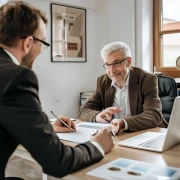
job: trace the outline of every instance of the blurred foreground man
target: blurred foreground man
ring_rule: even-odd
[[[0,7],[0,179],[3,180],[5,177],[5,169],[9,158],[19,144],[22,144],[29,152],[36,161],[42,166],[44,173],[57,177],[61,177],[103,159],[104,153],[108,153],[113,148],[114,144],[110,132],[111,126],[98,132],[95,136],[91,137],[91,141],[74,147],[69,147],[60,142],[53,129],[57,129],[59,127],[58,131],[63,132],[67,130],[57,120],[52,126],[49,122],[48,118],[44,112],[42,111],[38,95],[38,83],[37,78],[31,68],[35,59],[42,51],[44,47],[50,45],[45,41],[46,35],[46,28],[47,20],[44,14],[39,10],[27,3],[18,1],[13,2],[9,2]],[[69,118],[61,117],[72,128],[76,130],[73,122],[71,122]]]

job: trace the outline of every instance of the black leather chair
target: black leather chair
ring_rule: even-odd
[[[24,180],[24,179],[17,177],[5,177],[5,180]]]
[[[158,75],[158,83],[159,95],[162,106],[162,112],[163,116],[168,123],[169,123],[169,121],[173,105],[175,99],[177,95],[177,85],[175,80],[174,79],[174,78],[167,76]]]

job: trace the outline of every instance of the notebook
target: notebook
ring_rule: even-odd
[[[163,152],[180,143],[180,100],[180,96],[178,96],[177,98],[176,96],[171,114],[170,120],[167,131],[166,133],[150,132],[146,132],[127,139],[118,142],[118,145],[129,147],[146,150],[158,152]]]

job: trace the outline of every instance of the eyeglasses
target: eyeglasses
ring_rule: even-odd
[[[109,69],[111,65],[112,66],[115,67],[115,68],[120,66],[122,62],[126,60],[128,57],[126,57],[126,58],[120,61],[117,61],[111,64],[104,64],[103,67],[105,69]]]
[[[47,48],[51,45],[50,44],[40,39],[33,36],[32,36],[34,40],[40,41],[42,44],[42,46],[43,50],[49,49]],[[22,39],[27,38],[27,36],[23,37],[20,38]]]
[[[49,49],[47,48],[51,45],[50,44],[44,41],[33,36],[33,40],[34,39],[41,42],[42,43],[42,47],[44,50]]]

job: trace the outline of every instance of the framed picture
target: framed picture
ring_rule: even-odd
[[[51,61],[54,62],[86,62],[86,10],[81,8],[73,7],[62,5],[52,3],[51,6]]]

